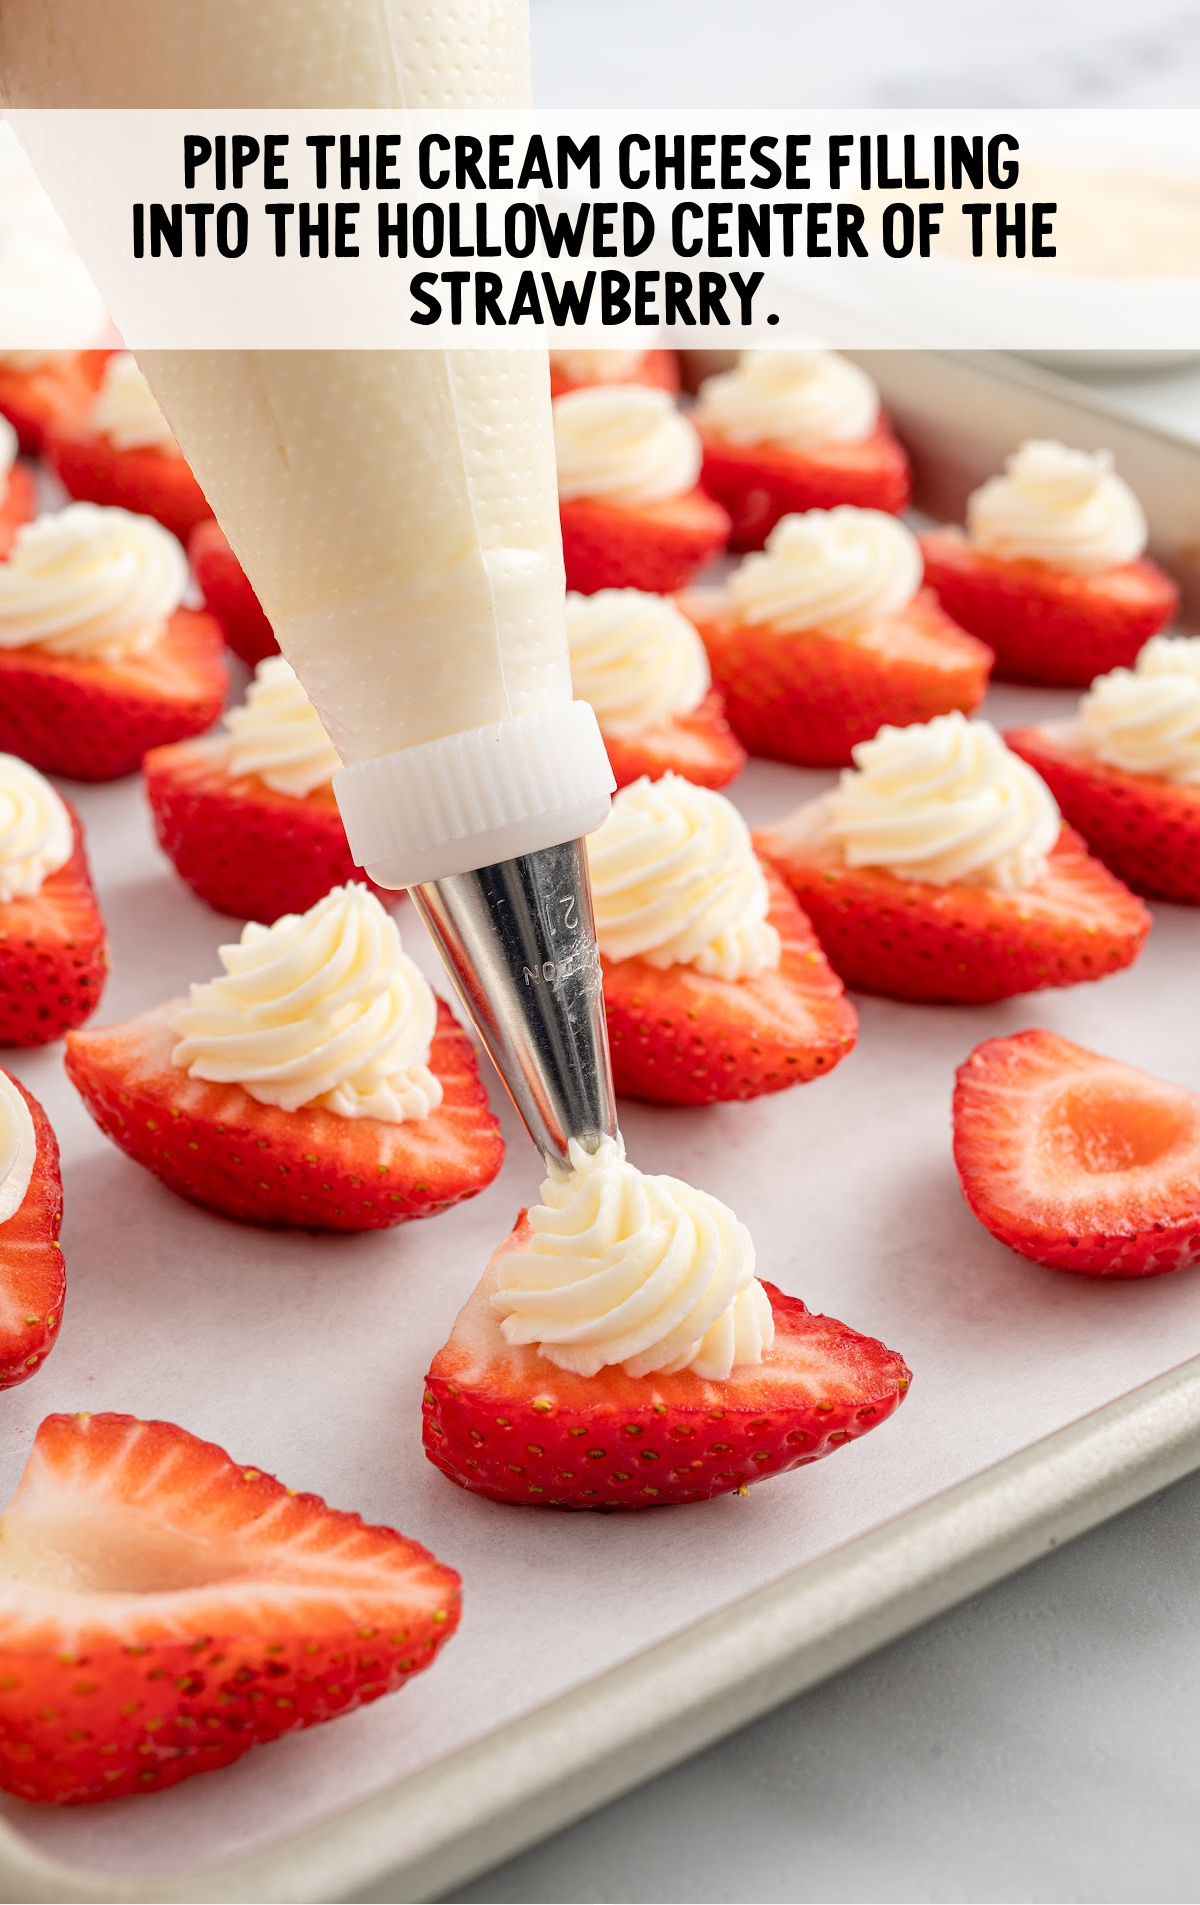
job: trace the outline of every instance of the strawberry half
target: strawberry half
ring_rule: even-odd
[[[279,793],[254,776],[230,776],[223,764],[225,745],[202,738],[148,751],[143,763],[145,785],[159,843],[183,879],[201,899],[220,913],[270,924],[284,914],[306,912],[333,887],[358,879],[388,905],[397,903],[400,893],[374,887],[354,865],[332,787],[325,785],[300,798]]]
[[[1133,774],[1099,761],[1071,745],[1072,723],[1008,731],[1004,737],[1008,746],[1035,768],[1051,789],[1067,822],[1079,832],[1092,852],[1130,888],[1149,897],[1187,905],[1200,905],[1200,786],[1182,784],[1154,776]]]
[[[170,1423],[101,1414],[46,1417],[2,1526],[6,1565],[0,1585],[0,1787],[36,1803],[78,1804],[155,1791],[228,1764],[256,1745],[352,1711],[396,1689],[431,1664],[460,1619],[460,1577],[411,1540],[290,1488]]]
[[[848,867],[836,845],[797,838],[786,824],[754,834],[756,849],[780,870],[808,915],[833,968],[852,989],[923,1002],[982,1004],[1045,988],[1069,986],[1102,978],[1134,963],[1150,929],[1151,917],[1145,905],[1088,853],[1076,834],[1065,827],[1037,885],[1013,891],[963,885],[945,887],[898,877],[885,869]]]
[[[900,1356],[834,1319],[812,1315],[801,1301],[765,1284],[775,1320],[775,1340],[762,1363],[736,1370],[722,1383],[689,1372],[634,1378],[613,1366],[587,1378],[560,1369],[529,1347],[507,1345],[489,1300],[497,1285],[499,1259],[532,1235],[523,1211],[510,1237],[499,1247],[428,1373],[423,1401],[426,1456],[457,1485],[497,1501],[539,1507],[614,1510],[669,1506],[744,1491],[750,1484],[810,1463],[887,1420],[907,1391],[911,1375]]]
[[[71,809],[75,847],[69,862],[46,878],[37,894],[0,903],[0,1045],[29,1047],[50,1043],[87,1020],[98,1007],[109,965],[105,926],[93,888],[79,818]]]
[[[712,689],[699,706],[689,714],[676,716],[634,736],[618,737],[601,728],[605,745],[618,789],[646,775],[655,780],[670,771],[695,784],[716,790],[728,785],[744,768],[747,754],[725,718],[723,697]]]
[[[0,412],[17,431],[21,451],[28,455],[41,455],[50,431],[77,427],[90,410],[111,352],[103,348],[54,358],[24,369],[0,365]]]
[[[200,734],[216,721],[223,708],[227,685],[225,646],[216,622],[205,613],[181,608],[170,618],[161,637],[149,651],[117,663],[51,656],[34,648],[0,649],[0,751],[12,752],[43,772],[85,781],[109,781],[137,771],[148,748]]]
[[[17,463],[10,468],[6,479],[0,478],[5,485],[0,503],[0,559],[6,558],[10,552],[17,530],[35,515],[37,506],[36,483],[33,473],[27,466]]]
[[[849,765],[854,744],[872,737],[884,723],[904,727],[955,710],[971,713],[987,693],[992,652],[948,617],[929,590],[922,590],[907,607],[865,634],[841,637],[813,630],[790,635],[736,621],[715,593],[699,591],[683,596],[680,606],[701,635],[733,731],[751,754],[807,766]]]
[[[1052,1268],[1096,1276],[1139,1277],[1179,1270],[1200,1262],[1200,1095],[1039,1029],[983,1042],[957,1071],[953,1110],[955,1159],[966,1200],[983,1226],[1014,1251]]]
[[[567,589],[587,594],[603,588],[634,588],[653,593],[669,593],[687,583],[701,566],[726,546],[730,518],[721,506],[699,488],[651,503],[624,506],[610,500],[581,497],[559,502]]]
[[[555,353],[551,353],[550,372],[551,397],[556,398],[572,390],[592,387],[597,383],[631,383],[664,390],[677,397],[680,390],[680,374],[677,352],[669,349],[655,349],[641,352],[638,364],[630,370],[583,380],[573,378],[562,364],[555,361]]]
[[[187,546],[189,560],[207,609],[220,625],[228,647],[252,669],[265,657],[279,652],[277,640],[247,576],[215,518],[210,517],[198,523],[189,536]]]
[[[911,474],[907,455],[882,417],[871,437],[860,443],[830,443],[801,451],[770,444],[746,445],[727,442],[699,425],[704,452],[701,480],[705,489],[723,505],[732,520],[730,547],[739,550],[760,550],[777,522],[787,514],[848,505],[899,514],[911,499]]]
[[[72,498],[105,506],[114,506],[155,518],[185,543],[196,524],[213,514],[188,464],[180,454],[154,447],[121,448],[83,422],[70,427],[55,427],[48,432],[45,447],[47,460]]]
[[[1131,667],[1145,642],[1170,622],[1179,607],[1179,591],[1174,581],[1153,562],[1145,558],[1093,575],[1077,575],[1035,562],[1004,559],[976,550],[959,530],[940,529],[920,537],[926,580],[950,616],[994,650],[996,674],[1003,678],[1049,685],[1086,687],[1097,676],[1119,666]]]
[[[58,1143],[48,1118],[40,1103],[9,1071],[3,1074],[24,1100],[32,1119],[36,1145],[33,1172],[19,1208],[0,1225],[0,1389],[15,1387],[33,1375],[55,1344],[66,1293],[65,1267],[59,1240],[63,1208]]]
[[[692,1106],[748,1099],[804,1083],[833,1069],[855,1047],[858,1019],[806,918],[779,876],[767,869],[771,922],[780,934],[783,955],[778,969],[735,982],[703,974],[691,967],[656,968],[643,959],[602,960],[605,1005],[615,1085],[620,1094],[653,1102]]]
[[[288,1112],[258,1102],[239,1086],[195,1080],[170,1060],[178,1040],[167,1023],[184,1001],[176,1000],[125,1022],[69,1035],[65,1067],[96,1123],[127,1155],[150,1170],[175,1193],[241,1221],[339,1231],[375,1230],[435,1214],[485,1189],[501,1169],[505,1147],[480,1079],[471,1042],[442,1001],[428,1064],[444,1086],[443,1103],[427,1118],[401,1123],[341,1116],[318,1107]]]

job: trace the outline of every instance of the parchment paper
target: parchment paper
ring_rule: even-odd
[[[978,1227],[961,1200],[951,1158],[949,1108],[954,1067],[982,1037],[1038,1024],[1200,1088],[1195,1002],[1200,916],[1162,906],[1139,966],[1103,983],[974,1010],[934,1009],[862,998],[860,1046],[831,1077],[766,1100],[696,1112],[623,1107],[629,1152],[645,1168],[682,1174],[727,1200],[752,1226],[764,1275],[903,1351],[915,1372],[911,1394],[893,1421],[816,1466],[753,1488],[747,1498],[621,1517],[504,1508],[465,1495],[424,1461],[420,1441],[421,1377],[493,1247],[538,1188],[538,1160],[506,1106],[509,1159],[496,1186],[440,1218],[361,1239],[254,1230],[178,1201],[96,1132],[61,1070],[61,1049],[3,1057],[47,1105],[63,1145],[69,1292],[60,1342],[34,1380],[0,1398],[0,1489],[15,1486],[38,1421],[51,1410],[115,1409],[172,1419],[297,1487],[416,1536],[464,1574],[464,1624],[431,1673],[357,1715],[285,1740],[162,1795],[55,1813],[6,1802],[6,1815],[58,1856],[112,1870],[180,1870],[252,1848],[372,1791],[722,1607],[735,1622],[737,1598],[1200,1352],[1200,1274],[1107,1285],[1045,1271],[1010,1254]],[[237,931],[194,899],[156,850],[138,781],[97,789],[64,788],[84,814],[115,965],[98,1020],[120,1019],[217,972],[216,945]],[[777,816],[833,778],[756,763],[735,796],[754,822]],[[997,689],[987,709],[1000,724],[1065,714],[1073,695]],[[398,914],[408,946],[441,984],[436,959],[407,901]]]

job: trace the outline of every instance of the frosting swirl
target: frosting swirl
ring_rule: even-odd
[[[534,1234],[528,1245],[501,1254],[498,1288],[491,1298],[508,1344],[535,1345],[540,1356],[560,1367],[588,1377],[616,1364],[628,1375],[670,1374],[686,1369],[712,1381],[726,1380],[735,1367],[760,1363],[775,1338],[769,1297],[755,1276],[755,1251],[747,1228],[719,1200],[672,1177],[644,1175],[626,1161],[620,1136],[603,1139],[593,1155],[572,1140],[569,1172],[543,1181],[540,1204],[527,1213]]]
[[[316,1106],[347,1118],[370,1117],[394,1123],[424,1119],[441,1104],[442,1085],[428,1064],[437,1018],[436,996],[412,960],[403,952],[396,922],[365,886],[354,883],[334,889],[304,915],[285,915],[270,926],[248,922],[238,943],[218,948],[225,975],[191,987],[189,1002],[172,1017],[171,1028],[179,1037],[172,1061],[195,1078],[240,1085],[254,1100],[290,1111]]]
[[[628,504],[647,503],[692,490],[699,478],[702,456],[700,440],[693,426],[664,391],[633,384],[596,385],[565,393],[554,402],[554,433],[560,498],[601,497]]]
[[[836,788],[816,804],[823,833],[839,845],[848,866],[884,868],[903,878],[941,886],[964,884],[1011,890],[1031,886],[1040,878],[1062,827],[1058,807],[1041,777],[1008,749],[990,723],[955,712],[907,727],[883,726],[875,737],[852,748],[855,767],[844,770]]]
[[[328,785],[342,762],[294,672],[284,657],[277,655],[266,658],[258,664],[242,705],[229,710],[224,720],[229,739],[226,768],[234,776],[255,776],[275,792],[301,799],[316,788]]]
[[[186,558],[177,540],[153,519],[114,508],[75,503],[23,526],[17,533],[8,562],[0,563],[0,648],[36,647],[51,655],[112,663],[150,651],[181,602],[189,580]]]
[[[967,499],[967,532],[979,549],[1002,558],[1035,561],[1080,574],[1096,573],[1132,562],[1142,554],[1147,540],[1147,523],[1135,495],[1114,472],[1112,454],[1104,450],[1091,454],[1070,449],[1053,440],[1028,440],[1006,460],[1004,474],[992,477]]]
[[[1085,748],[1099,760],[1133,774],[1157,776],[1183,784],[1200,784],[1200,637],[1153,637],[1140,651],[1133,670],[1120,668],[1098,678],[1079,704],[1079,736]]]
[[[602,728],[618,738],[633,737],[664,721],[695,711],[710,690],[711,677],[705,648],[694,626],[669,599],[633,589],[606,589],[590,595],[567,594],[566,623],[574,694],[592,705]]]
[[[627,379],[639,369],[646,355],[643,350],[581,349],[551,350],[549,354],[551,365],[574,383],[588,384]]]
[[[26,369],[96,346],[109,335],[110,327],[106,308],[79,255],[63,240],[39,230],[18,225],[0,234],[0,360],[16,369]]]
[[[36,1156],[36,1134],[28,1105],[6,1072],[0,1071],[0,1225],[6,1222],[20,1209],[31,1182]]]
[[[764,552],[747,556],[729,579],[729,597],[740,621],[790,632],[820,631],[835,635],[861,634],[909,605],[922,580],[922,559],[916,538],[895,516],[844,504],[827,511],[815,510],[783,517],[768,536]]]
[[[643,777],[616,793],[604,824],[586,840],[598,938],[601,953],[615,961],[640,957],[659,969],[682,964],[727,980],[749,978],[780,965],[780,936],[768,919],[769,891],[746,825],[737,809],[724,796],[669,773],[656,781]]]
[[[118,352],[108,359],[101,384],[89,415],[90,426],[120,450],[152,448],[174,456],[182,455],[170,428],[133,356],[127,352]]]
[[[775,444],[800,449],[835,443],[859,443],[870,437],[878,421],[880,405],[876,387],[868,375],[844,357],[821,347],[785,350],[753,350],[742,353],[738,366],[709,378],[699,387],[695,415],[701,430],[737,445]]]
[[[69,810],[53,785],[31,766],[13,755],[0,754],[0,903],[38,895],[47,878],[68,863],[74,851],[74,831]]]

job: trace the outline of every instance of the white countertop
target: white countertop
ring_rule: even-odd
[[[1200,1688],[1200,1475],[1185,1481],[454,1895],[463,1901],[1168,1900],[1200,1897],[1200,1844],[1195,1739]],[[1095,0],[1082,33],[1080,8],[1019,0],[988,19],[949,0],[842,0],[836,9],[801,8],[788,0],[534,0],[536,94],[541,105],[1081,106],[1194,104],[1200,79],[1200,15],[1174,0]],[[1136,412],[1200,440],[1200,366],[1094,382]]]

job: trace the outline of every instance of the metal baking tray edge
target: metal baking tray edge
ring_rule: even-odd
[[[101,1878],[44,1857],[18,1833],[0,1825],[0,1896],[6,1901],[228,1901],[429,1900],[539,1840],[1200,1466],[1200,1360],[1199,1356],[932,1499],[737,1602],[735,1621],[723,1610],[436,1764],[254,1855],[181,1877]]]
[[[405,1779],[248,1855],[184,1874],[128,1876],[83,1870],[44,1855],[15,1828],[0,1821],[0,1901],[208,1902],[229,1905],[246,1901],[431,1900],[634,1787],[1200,1465],[1200,1357],[1195,1357],[847,1544],[778,1578],[726,1608]],[[1192,615],[1200,608],[1200,446],[1111,407],[1102,396],[997,353],[904,351],[862,353],[915,460],[917,505],[931,514],[958,518],[965,495],[1025,435],[1057,430],[1082,447],[1111,446],[1146,506],[1153,547],[1181,578]]]

